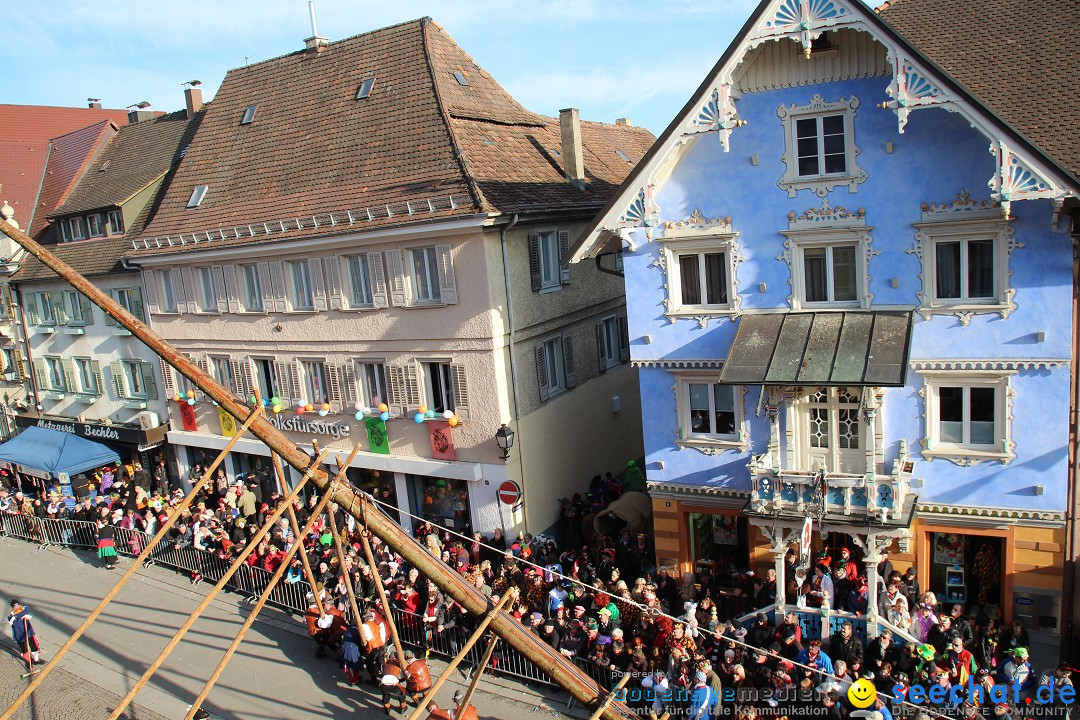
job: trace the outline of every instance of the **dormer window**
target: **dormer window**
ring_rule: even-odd
[[[361,84],[358,89],[355,100],[368,99],[372,91],[375,83],[375,78],[366,78]]]
[[[243,125],[251,124],[255,116],[257,109],[258,105],[249,105],[246,109],[242,117],[240,124]]]
[[[87,224],[90,238],[102,237],[106,235],[105,228],[104,217],[100,214],[97,213],[86,216]]]
[[[69,235],[68,239],[73,240],[82,240],[87,238],[87,230],[85,217],[73,217],[66,221],[69,229]]]
[[[199,185],[194,188],[186,206],[188,209],[195,208],[200,206],[208,190],[208,186],[204,185]]]
[[[125,233],[125,227],[122,210],[118,209],[114,209],[108,213],[109,231],[109,235],[121,235]]]

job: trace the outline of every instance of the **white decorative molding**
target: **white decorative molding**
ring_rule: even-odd
[[[922,405],[923,436],[921,442],[921,455],[928,462],[937,459],[943,459],[962,467],[968,467],[986,462],[999,462],[1003,465],[1007,465],[1016,458],[1016,444],[1012,437],[1011,431],[1014,420],[1013,410],[1015,391],[1009,380],[1016,371],[1006,370],[996,370],[916,371],[924,376],[924,383],[917,393]],[[936,415],[938,405],[927,397],[934,386],[951,384],[993,386],[997,388],[995,423],[1002,425],[997,431],[998,438],[993,445],[979,445],[975,446],[941,442],[938,437]]]
[[[696,208],[686,220],[672,221],[666,221],[661,225],[665,231],[664,240],[671,240],[683,237],[696,237],[707,234],[732,234],[731,216],[720,218],[707,218]]]
[[[630,227],[643,227],[650,228],[655,225],[658,212],[652,197],[652,186],[640,187],[635,196],[625,208],[618,220],[618,225],[625,228]]]
[[[757,24],[751,32],[746,42],[747,46],[751,48],[765,41],[788,38],[800,44],[804,55],[808,60],[811,56],[812,42],[820,36],[823,31],[850,23],[856,19],[845,3],[838,0],[778,0],[763,12]]]
[[[780,105],[776,112],[783,125],[785,137],[785,151],[780,158],[787,168],[777,183],[778,187],[787,191],[790,198],[796,197],[797,190],[810,189],[822,197],[839,185],[846,185],[851,193],[857,192],[858,186],[869,177],[858,165],[857,160],[860,151],[854,140],[855,113],[861,102],[857,97],[843,98],[833,102],[826,102],[821,95],[815,94],[808,105]],[[818,116],[826,114],[842,114],[844,119],[844,133],[846,170],[841,173],[800,176],[798,170],[797,145],[795,131],[796,119],[808,116]],[[819,160],[824,164],[824,156]]]
[[[1022,359],[993,359],[971,360],[940,359],[930,360],[910,360],[911,367],[918,373],[983,371],[1000,372],[1015,372],[1019,370],[1028,370],[1051,369],[1063,367],[1067,368],[1071,366],[1071,361],[1067,358],[1026,358]]]
[[[1005,217],[1010,217],[1012,202],[1016,200],[1045,199],[1058,200],[1073,193],[1070,189],[1051,180],[1049,174],[1037,167],[1033,161],[1026,160],[1012,150],[1004,138],[991,142],[990,151],[997,161],[996,173],[988,182],[994,197],[999,200]]]
[[[724,364],[722,360],[714,359],[682,359],[661,358],[657,359],[651,359],[631,360],[631,366],[637,368],[649,368],[686,370],[707,369],[712,369],[721,370]]]
[[[875,41],[869,34],[848,28],[831,31],[830,37],[833,49],[813,52],[808,61],[794,42],[765,42],[750,50],[740,62],[733,75],[734,87],[744,93],[748,93],[814,85],[870,77],[888,77],[892,70],[885,47]]]
[[[965,505],[961,506],[948,504],[928,503],[917,503],[916,508],[917,516],[926,521],[926,515],[940,515],[954,517],[984,518],[988,519],[1036,521],[1054,523],[1065,523],[1065,515],[1062,511],[1032,510]]]
[[[750,497],[750,492],[746,490],[706,485],[695,485],[649,481],[648,486],[651,494],[659,493],[682,496],[702,496],[737,499],[741,501],[747,501]]]
[[[737,92],[733,90],[729,83],[723,83],[713,88],[706,101],[702,105],[696,115],[692,117],[686,128],[686,132],[691,134],[716,132],[725,152],[729,151],[729,141],[732,131],[736,128],[746,125],[746,121],[739,119],[734,103]]]
[[[663,226],[664,234],[659,239],[662,247],[652,266],[660,268],[664,274],[665,310],[664,314],[672,325],[679,318],[692,319],[698,323],[700,329],[706,329],[710,319],[714,317],[727,317],[733,320],[740,315],[742,299],[738,291],[738,264],[743,260],[737,240],[739,233],[733,231],[730,216],[722,218],[707,218],[696,208],[687,220],[665,222]],[[724,252],[728,302],[716,305],[703,304],[686,306],[681,305],[682,280],[679,270],[678,256],[710,252]]]
[[[863,207],[854,212],[850,212],[843,206],[832,207],[827,198],[823,198],[821,208],[809,208],[797,217],[793,211],[788,213],[789,230],[795,230],[816,229],[826,227],[861,227],[866,225],[866,212]]]
[[[750,447],[748,426],[744,407],[747,390],[745,386],[732,387],[735,434],[731,436],[700,434],[689,434],[690,414],[688,385],[693,382],[714,385],[720,378],[709,373],[697,372],[690,370],[673,370],[672,374],[674,379],[671,389],[676,401],[677,417],[678,421],[674,430],[674,443],[680,450],[690,448],[710,456],[729,451],[746,452]]]
[[[1016,290],[1011,285],[1011,257],[1014,250],[1025,246],[1015,239],[1014,229],[997,202],[989,199],[976,201],[963,189],[951,203],[922,204],[922,222],[915,223],[915,245],[905,250],[919,259],[922,288],[917,294],[919,305],[915,310],[927,321],[932,315],[951,314],[957,316],[962,326],[967,326],[975,314],[998,314],[1005,320],[1016,308],[1015,298]],[[935,241],[961,242],[966,239],[988,239],[994,242],[994,296],[990,298],[948,298],[940,299],[936,297],[936,256],[933,246]]]

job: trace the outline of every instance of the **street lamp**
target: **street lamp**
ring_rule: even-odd
[[[509,456],[509,452],[514,443],[515,432],[504,424],[496,431],[495,438],[498,446],[502,451],[502,459],[506,460]]]

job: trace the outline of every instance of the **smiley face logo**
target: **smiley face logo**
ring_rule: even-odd
[[[856,708],[863,709],[867,708],[875,701],[877,693],[874,685],[868,679],[862,678],[852,684],[849,688],[847,694],[848,699],[852,706]]]

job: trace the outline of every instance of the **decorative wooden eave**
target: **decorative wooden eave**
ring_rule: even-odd
[[[1010,217],[1012,201],[1050,199],[1060,204],[1066,197],[1080,197],[1080,183],[1038,147],[989,111],[977,98],[901,36],[870,8],[855,0],[763,0],[699,88],[631,174],[598,217],[574,245],[564,262],[576,262],[596,255],[613,232],[633,248],[637,243],[630,240],[639,230],[650,243],[660,214],[653,198],[685,153],[704,135],[715,132],[726,153],[730,148],[732,132],[743,125],[735,105],[740,96],[732,77],[742,61],[754,48],[768,41],[792,40],[808,55],[813,41],[826,31],[847,28],[869,34],[885,47],[893,78],[877,107],[895,111],[901,134],[912,111],[923,108],[939,108],[959,114],[990,141],[989,152],[995,157],[995,170],[988,182],[992,199],[999,203],[1005,218]]]

